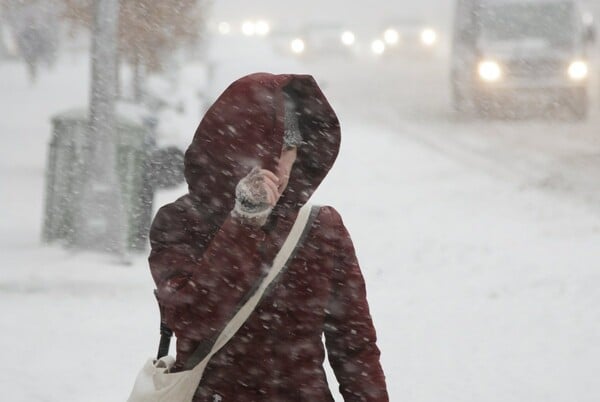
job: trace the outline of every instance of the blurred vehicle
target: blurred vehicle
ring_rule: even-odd
[[[243,35],[248,36],[267,36],[271,31],[271,26],[269,22],[265,20],[259,20],[255,21],[247,20],[242,23],[241,27],[241,31]],[[223,33],[227,34],[228,32],[227,26],[220,24],[219,26],[219,30],[223,35]]]
[[[287,52],[299,57],[313,59],[320,58],[339,57],[350,58],[355,56],[356,52],[356,37],[354,32],[346,28],[342,25],[334,23],[312,23],[302,27],[296,35],[290,36],[288,33]]]
[[[451,67],[451,78],[453,105],[457,111],[464,111],[473,105],[482,115],[507,107],[528,104],[534,106],[546,106],[560,105],[567,108],[576,119],[583,119],[587,116],[589,105],[588,93],[590,65],[587,55],[589,46],[595,39],[594,28],[580,11],[577,2],[572,0],[458,0],[456,8]]]
[[[440,37],[439,30],[430,25],[418,20],[393,20],[385,24],[381,30],[380,37],[383,41],[385,45],[385,54],[388,55],[433,55],[439,48]]]

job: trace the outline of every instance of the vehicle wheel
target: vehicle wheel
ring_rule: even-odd
[[[456,113],[463,114],[469,111],[469,105],[468,101],[464,95],[457,86],[455,83],[452,87],[452,105],[453,109]]]
[[[490,98],[486,96],[476,96],[475,101],[475,109],[479,117],[484,118],[488,118],[496,116],[498,108],[496,103]]]

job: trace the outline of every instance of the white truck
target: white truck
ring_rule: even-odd
[[[595,31],[591,15],[582,13],[576,1],[572,0],[458,0],[455,13],[451,69],[451,85],[453,106],[458,111],[465,111],[472,107],[482,115],[505,110],[522,110],[527,107],[561,106],[577,119],[585,119],[588,113],[589,105],[588,94],[591,70],[588,49],[595,40]]]

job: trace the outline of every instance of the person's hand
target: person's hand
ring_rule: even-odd
[[[249,174],[242,178],[236,187],[236,204],[233,212],[235,216],[256,225],[262,226],[265,222],[272,209],[276,204],[280,196],[278,189],[279,179],[274,173],[268,170],[256,167],[251,170]]]

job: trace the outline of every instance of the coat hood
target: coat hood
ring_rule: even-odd
[[[242,78],[232,83],[208,110],[197,129],[192,142],[185,154],[185,177],[191,194],[200,208],[207,213],[223,219],[234,208],[236,184],[255,166],[275,171],[283,144],[285,112],[285,93],[294,100],[303,142],[298,148],[297,159],[293,167],[288,184],[272,214],[282,216],[298,209],[306,203],[330,170],[337,156],[340,145],[340,125],[335,113],[313,78],[307,75],[276,75],[265,73],[256,73]]]

